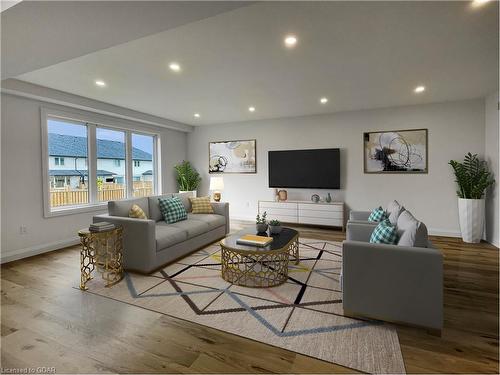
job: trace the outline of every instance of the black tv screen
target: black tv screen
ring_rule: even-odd
[[[276,188],[301,188],[330,189],[340,189],[340,149],[312,149],[310,150],[299,150],[269,151],[268,155],[269,163],[269,187]]]

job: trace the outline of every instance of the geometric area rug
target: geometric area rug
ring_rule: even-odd
[[[300,264],[290,262],[288,280],[284,284],[269,288],[250,288],[232,284],[221,279],[220,246],[216,243],[187,256],[151,275],[143,275],[127,272],[121,282],[107,289],[96,278],[88,282],[89,292],[168,315],[193,322],[354,369],[371,373],[406,373],[398,338],[395,328],[382,322],[350,318],[343,315],[342,296],[339,279],[342,261],[341,245],[337,242],[301,238],[299,246]]]

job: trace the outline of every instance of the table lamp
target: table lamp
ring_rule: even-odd
[[[213,197],[214,201],[219,202],[221,199],[221,193],[220,191],[224,189],[224,186],[223,177],[211,177],[210,180],[210,190],[213,191]]]

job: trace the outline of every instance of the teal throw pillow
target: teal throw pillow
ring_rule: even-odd
[[[387,214],[383,208],[381,207],[377,207],[379,208],[375,208],[371,213],[368,219],[369,221],[376,222],[380,222],[387,218],[388,218]]]
[[[397,244],[398,238],[397,227],[392,225],[389,220],[390,219],[385,219],[378,224],[373,231],[370,239],[370,243],[389,244]]]
[[[179,197],[175,196],[171,198],[158,198],[159,206],[160,210],[165,221],[169,224],[181,221],[187,219],[187,213],[183,203],[182,202]]]

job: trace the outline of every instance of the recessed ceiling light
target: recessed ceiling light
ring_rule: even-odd
[[[426,90],[425,86],[421,85],[419,86],[417,86],[414,90],[415,93],[421,93],[425,91]]]
[[[289,35],[285,37],[284,41],[286,46],[290,48],[295,46],[297,42],[297,38],[293,35]]]
[[[179,72],[181,69],[180,65],[178,63],[174,62],[173,62],[169,64],[169,68],[173,71],[175,72]]]
[[[195,113],[194,116],[196,118],[200,118],[200,114],[199,113]]]
[[[100,87],[105,87],[106,85],[107,84],[103,81],[101,80],[97,80],[96,79],[95,84]]]
[[[251,106],[247,109],[251,112],[254,112],[255,111],[255,107]]]
[[[491,0],[473,0],[471,4],[473,8],[474,7],[480,7],[484,5],[490,1]]]
[[[322,104],[326,104],[328,102],[328,98],[324,97],[323,96],[320,100],[320,101]]]

